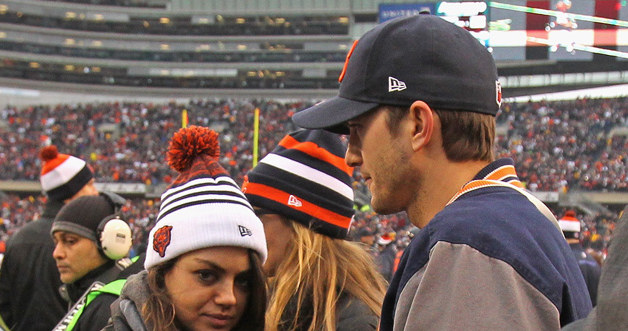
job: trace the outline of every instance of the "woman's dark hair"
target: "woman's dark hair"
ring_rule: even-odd
[[[165,276],[174,266],[178,260],[178,257],[159,264],[148,270],[147,278],[149,289],[151,294],[146,302],[141,309],[141,313],[147,328],[154,331],[160,330],[169,331],[176,331],[174,306],[167,292],[165,284]]]
[[[240,321],[234,328],[233,330],[243,331],[247,330],[258,331],[263,331],[265,327],[265,316],[267,300],[266,280],[262,270],[262,263],[258,254],[254,251],[249,249],[248,251],[250,268],[249,279],[249,285],[250,283],[247,305]]]

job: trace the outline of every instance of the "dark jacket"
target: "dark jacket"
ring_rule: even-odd
[[[41,218],[27,224],[21,229],[9,240],[0,271],[0,314],[8,326],[14,331],[26,330],[31,331],[49,331],[56,325],[66,312],[67,305],[59,293],[59,287],[62,285],[55,260],[52,256],[54,245],[50,233],[53,219],[64,204],[62,202],[48,201],[45,206]]]
[[[384,249],[380,251],[376,258],[376,262],[378,269],[380,273],[388,283],[391,279],[392,278],[396,255],[396,251],[394,243],[389,243]]]
[[[341,331],[349,331],[358,330],[363,331],[376,330],[379,323],[379,319],[377,315],[371,311],[365,303],[346,293],[342,293],[336,306],[336,330]],[[313,308],[311,305],[302,306],[298,319],[299,319],[297,328],[291,328],[292,322],[296,315],[296,298],[294,296],[282,314],[282,320],[287,321],[286,326],[278,328],[281,330],[286,330],[294,331],[307,330],[312,320]]]
[[[91,271],[82,278],[71,284],[65,286],[70,306],[74,306],[79,299],[86,293],[95,282],[106,284],[118,279],[126,279],[128,276],[143,270],[143,259],[140,259],[129,266],[122,261],[110,261],[98,268]],[[119,297],[116,295],[104,293],[99,295],[85,307],[76,324],[72,330],[79,331],[91,330],[98,331],[106,326],[111,315],[110,310],[110,305]]]
[[[336,330],[342,331],[357,330],[363,331],[376,330],[379,323],[379,317],[374,313],[370,309],[365,303],[347,294],[343,294],[340,299],[337,305],[337,319]]]
[[[591,255],[586,253],[584,249],[580,243],[571,243],[570,247],[572,250],[582,273],[589,292],[593,306],[595,306],[597,302],[597,289],[601,273],[601,267],[595,259]]]
[[[590,314],[586,317],[568,325],[562,329],[571,331],[590,330],[628,330],[628,281],[628,237],[628,207],[625,207],[622,218],[618,222],[612,237],[608,252],[608,256],[603,265],[598,290],[597,305]]]

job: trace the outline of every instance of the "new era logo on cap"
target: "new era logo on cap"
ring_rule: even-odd
[[[242,237],[247,236],[252,236],[252,231],[246,227],[241,225],[238,225],[239,230],[240,234]]]
[[[389,76],[388,79],[388,91],[391,92],[397,91],[401,91],[406,89],[406,83],[402,81],[393,77]]]
[[[302,207],[302,202],[293,195],[290,195],[287,203],[289,206]]]

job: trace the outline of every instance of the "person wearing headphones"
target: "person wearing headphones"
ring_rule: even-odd
[[[0,269],[0,320],[4,320],[9,330],[16,331],[50,331],[66,312],[66,304],[58,290],[62,284],[52,255],[54,244],[50,237],[50,230],[55,217],[64,205],[81,196],[98,195],[92,170],[87,162],[75,156],[58,152],[57,145],[48,145],[41,149],[39,155],[41,162],[40,184],[45,196],[45,203],[40,217],[24,225],[7,243],[7,248]]]
[[[132,237],[130,227],[118,214],[125,200],[115,195],[101,194],[96,196],[84,196],[72,201],[60,210],[53,223],[51,232],[55,245],[53,254],[63,285],[60,290],[62,294],[69,303],[69,311],[53,330],[100,330],[106,325],[110,315],[109,307],[117,298],[126,280],[124,277],[129,274],[126,269],[133,263],[127,256],[132,244]]]

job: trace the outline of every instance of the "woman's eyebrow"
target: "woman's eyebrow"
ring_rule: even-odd
[[[212,269],[216,269],[221,272],[225,272],[225,269],[213,262],[205,259],[199,258],[194,258],[194,261],[198,263],[204,264],[212,268]]]

